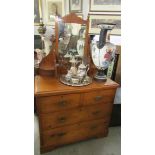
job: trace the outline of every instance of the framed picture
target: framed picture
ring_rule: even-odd
[[[60,17],[64,16],[65,12],[64,14],[64,0],[46,0],[45,8],[46,12],[46,17],[47,25],[55,25],[55,18],[56,16]]]
[[[90,9],[88,10],[98,12],[104,11],[111,12],[109,11],[120,12],[121,10],[121,0],[90,0]]]
[[[89,27],[89,33],[92,34],[99,34],[100,32],[100,28],[98,28],[97,24],[100,23],[115,23],[116,25],[112,31],[111,32],[112,35],[121,35],[121,15],[116,14],[112,15],[114,14],[95,14],[97,15],[93,14],[91,15],[90,13],[89,16],[89,21],[90,19],[89,24],[90,24]]]
[[[70,12],[82,12],[82,0],[69,0],[69,4]]]
[[[40,18],[42,18],[42,14],[40,13],[42,13],[41,6],[41,0],[34,0],[34,25],[39,25],[40,21]]]

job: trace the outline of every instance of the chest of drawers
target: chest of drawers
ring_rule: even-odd
[[[118,84],[109,79],[104,83],[98,83],[94,81],[90,85],[83,87],[75,87],[67,86],[62,84],[56,79],[49,77],[35,76],[35,89],[36,106],[37,114],[39,119],[40,135],[40,145],[41,153],[49,151],[59,146],[76,142],[92,138],[102,137],[107,136],[108,132],[108,127],[112,110],[113,102]]]

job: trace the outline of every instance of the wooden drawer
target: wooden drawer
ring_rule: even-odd
[[[113,102],[115,95],[116,90],[114,89],[109,89],[111,90],[106,90],[92,91],[84,94],[84,103],[82,104],[89,105],[94,104],[105,103],[103,104],[113,103]]]
[[[98,104],[100,105],[94,105],[81,108],[72,109],[60,112],[57,112],[49,114],[41,114],[41,121],[40,123],[42,130],[49,130],[53,128],[64,126],[64,125],[68,125],[82,121],[86,121],[91,120],[102,118],[109,117],[112,109],[112,104],[110,105]]]
[[[80,94],[70,94],[68,95],[53,96],[45,97],[41,97],[37,98],[37,103],[38,109],[40,113],[47,113],[51,112],[58,111],[71,108],[74,107],[75,107],[79,106],[80,100]]]
[[[100,136],[106,136],[107,132],[106,120],[102,119],[98,120],[92,121],[90,121],[73,125],[60,128],[53,129],[49,131],[43,132],[42,137],[42,146],[56,146],[70,143],[82,140],[89,138]]]

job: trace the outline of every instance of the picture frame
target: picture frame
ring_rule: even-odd
[[[40,21],[40,18],[42,18],[42,7],[41,3],[42,5],[41,0],[34,0],[34,24],[35,26],[39,25]]]
[[[90,6],[89,11],[92,12],[90,11],[101,12],[105,11],[108,12],[121,12],[121,0],[90,0]]]
[[[56,17],[60,18],[58,17],[63,17],[65,15],[64,6],[64,0],[45,0],[45,11],[46,9],[45,13],[46,25],[49,25],[54,26],[55,24],[55,19]]]
[[[80,0],[69,0],[69,8],[70,12],[77,12],[81,13],[82,11],[82,2],[84,1]]]
[[[110,34],[113,35],[121,35],[121,15],[119,14],[89,14],[89,34],[98,34],[100,33],[100,29],[97,26],[98,23],[115,23],[116,25],[114,29],[112,30]]]

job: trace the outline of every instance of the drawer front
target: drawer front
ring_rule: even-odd
[[[101,118],[106,118],[110,116],[112,109],[112,104],[109,106],[102,104],[98,105],[94,105],[81,108],[72,109],[60,112],[57,112],[49,114],[41,114],[41,123],[40,123],[42,130],[49,130],[53,128],[60,127],[65,125],[69,125],[75,123],[83,121],[93,120]]]
[[[84,104],[87,105],[96,104],[105,103],[103,104],[113,103],[113,102],[115,95],[116,90],[114,89],[110,89],[112,90],[106,90],[96,91],[92,91],[84,94]]]
[[[70,94],[68,95],[61,95],[57,96],[41,97],[37,98],[37,103],[39,110],[40,113],[47,113],[51,112],[58,111],[71,108],[74,107],[75,107],[79,106],[80,100],[80,94]]]
[[[98,120],[92,121],[90,121],[73,125],[60,128],[53,129],[49,131],[43,132],[42,137],[42,146],[56,146],[70,143],[86,139],[99,136],[106,136],[108,128],[106,126],[106,120],[102,119]]]

